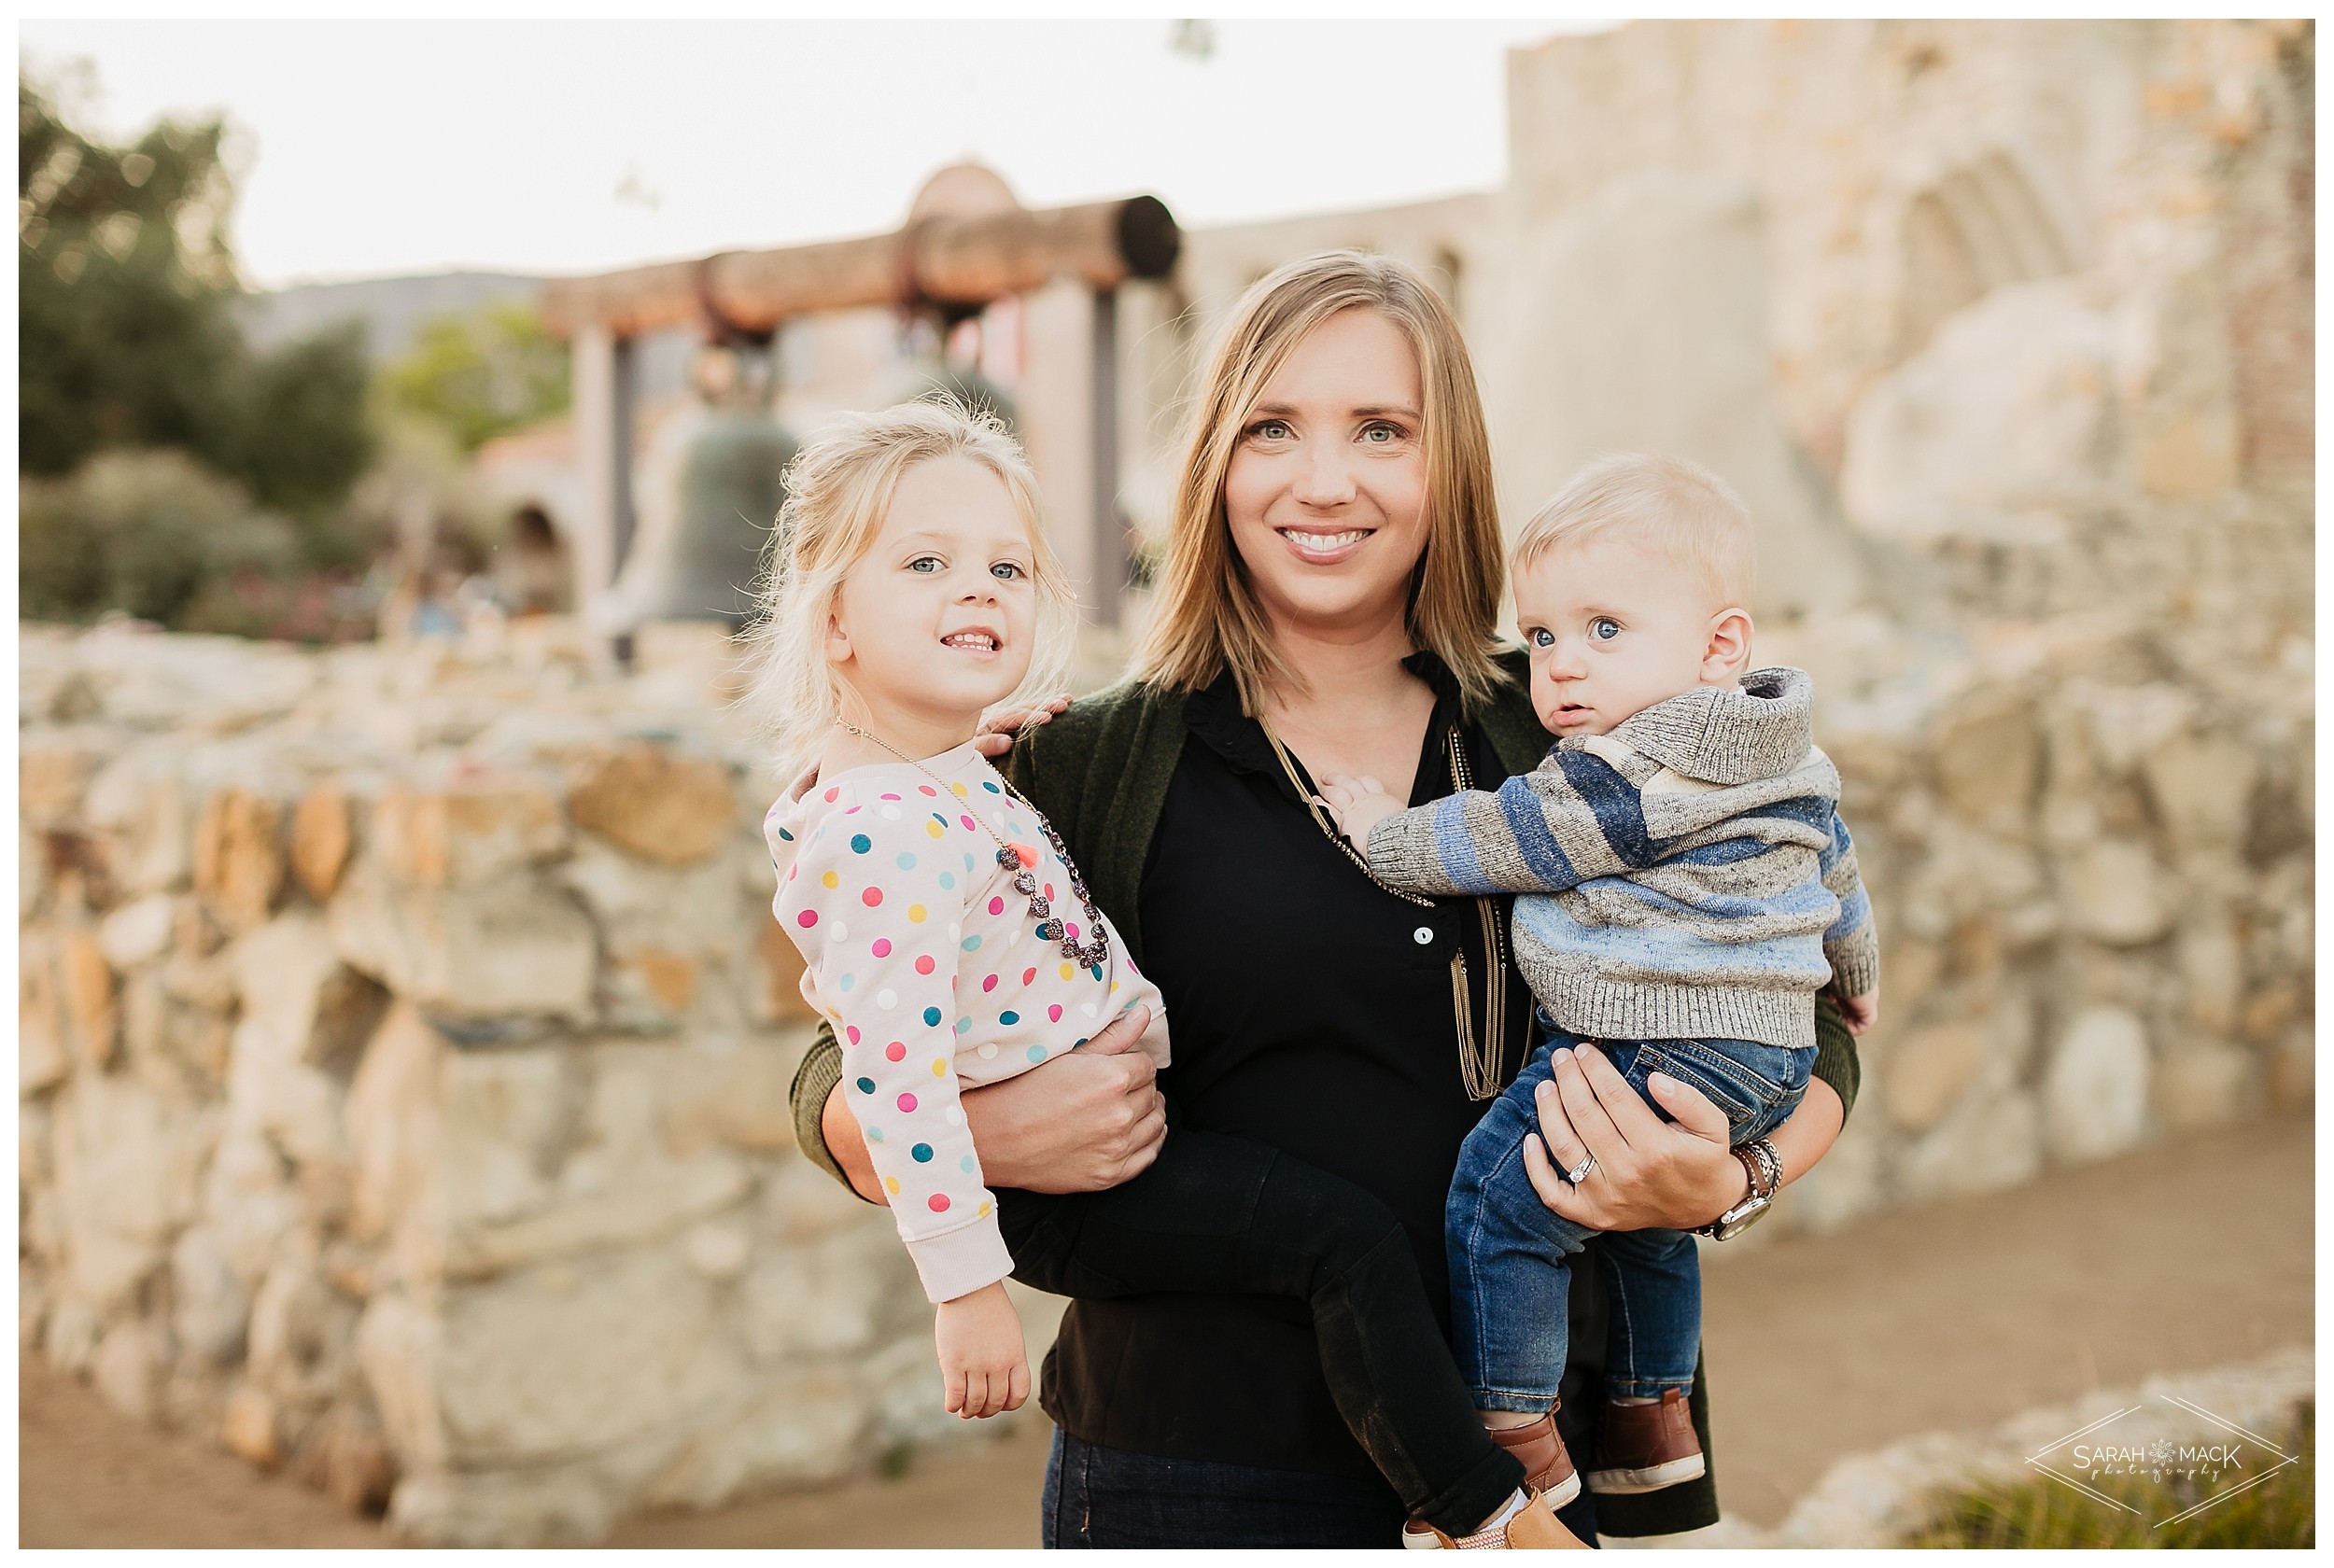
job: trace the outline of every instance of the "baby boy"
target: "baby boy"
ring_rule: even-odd
[[[1565,1500],[1580,1484],[1551,1420],[1567,1358],[1568,1258],[1594,1231],[1550,1211],[1531,1186],[1522,1150],[1539,1125],[1533,1098],[1558,1048],[1601,1049],[1640,1097],[1654,1071],[1698,1089],[1724,1112],[1749,1183],[1745,1200],[1706,1231],[1723,1239],[1762,1209],[1783,1172],[1768,1137],[1802,1100],[1816,1054],[1815,995],[1829,986],[1855,1033],[1877,1016],[1877,947],[1849,836],[1836,817],[1839,776],[1811,739],[1811,682],[1796,668],[1750,669],[1755,542],[1748,512],[1722,481],[1684,461],[1628,455],[1596,463],[1524,527],[1514,553],[1515,597],[1537,715],[1556,740],[1539,767],[1492,791],[1467,791],[1407,811],[1368,779],[1325,778],[1322,793],[1379,878],[1426,896],[1514,892],[1513,945],[1549,1038],[1466,1141],[1446,1210],[1455,1351],[1487,1426],[1549,1425],[1534,1483]],[[1699,1352],[1699,1280],[1692,1237],[1673,1230],[1609,1233],[1600,1252],[1611,1306],[1593,1491],[1650,1492],[1705,1474],[1686,1403]],[[1564,1174],[1576,1186],[1594,1169],[1592,1157]]]

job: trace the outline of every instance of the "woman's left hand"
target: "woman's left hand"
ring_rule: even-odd
[[[1003,709],[988,714],[972,742],[978,751],[991,758],[1000,758],[1010,752],[1017,737],[1023,729],[1046,723],[1053,717],[1065,711],[1073,699],[1067,693],[1035,702],[1024,707]]]
[[[1708,1224],[1743,1198],[1749,1187],[1744,1169],[1729,1151],[1726,1113],[1700,1092],[1663,1073],[1651,1074],[1648,1089],[1677,1122],[1666,1123],[1639,1098],[1599,1049],[1556,1050],[1552,1082],[1540,1085],[1536,1097],[1542,1133],[1525,1141],[1524,1155],[1527,1174],[1544,1205],[1561,1216],[1601,1231],[1663,1228],[1688,1230]],[[1596,1164],[1575,1187],[1558,1170],[1574,1170],[1592,1155]]]

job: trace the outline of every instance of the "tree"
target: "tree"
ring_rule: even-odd
[[[250,352],[230,311],[239,286],[225,230],[234,193],[219,157],[223,124],[162,119],[129,147],[104,146],[67,124],[49,93],[20,76],[20,462],[27,474],[63,475],[104,449],[176,446],[309,528],[321,525],[369,460],[373,441],[365,418],[366,365],[361,339],[345,331],[321,335],[260,357]]]
[[[569,401],[569,357],[564,346],[549,336],[533,308],[505,303],[461,315],[441,315],[425,324],[413,349],[383,373],[386,391],[395,406],[438,423],[468,453],[499,435],[563,412]]]

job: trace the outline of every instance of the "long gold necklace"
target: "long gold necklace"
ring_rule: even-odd
[[[1034,874],[1034,853],[1010,844],[984,817],[976,813],[969,799],[963,802],[967,818],[978,823],[998,845],[996,863],[1012,873],[1011,887],[1029,899],[1029,913],[1037,923],[1035,933],[1041,941],[1057,944],[1064,958],[1083,968],[1098,969],[1109,959],[1109,931],[1063,842],[1043,813],[1004,779],[1004,789],[1031,811],[1039,830],[1064,866],[1072,889],[1083,907],[1090,940],[1082,945],[1070,936],[1065,923],[1051,912],[1050,900],[1040,890]],[[859,726],[838,720],[840,729],[875,744],[924,775],[944,791],[951,790],[948,782],[884,739]]]
[[[1464,949],[1453,952],[1450,969],[1462,1084],[1471,1100],[1495,1099],[1506,1085],[1500,1072],[1505,1028],[1505,940],[1494,898],[1479,897],[1473,901],[1483,928],[1488,964],[1483,1028],[1479,1035],[1475,1027]],[[1257,721],[1294,788],[1321,832],[1380,889],[1421,907],[1434,908],[1435,900],[1389,886],[1373,872],[1366,860],[1336,828],[1307,784],[1289,751],[1259,714]],[[1452,726],[1444,735],[1455,791],[1472,789],[1471,773],[1457,727]]]

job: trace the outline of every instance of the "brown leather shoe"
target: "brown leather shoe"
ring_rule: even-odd
[[[1401,1545],[1408,1549],[1589,1549],[1554,1516],[1554,1507],[1544,1496],[1536,1496],[1498,1531],[1455,1538],[1422,1521],[1413,1519],[1405,1528]]]
[[[1704,1476],[1705,1463],[1684,1393],[1673,1389],[1666,1392],[1658,1403],[1624,1404],[1608,1401],[1602,1407],[1596,1447],[1597,1468],[1586,1475],[1590,1491],[1609,1494],[1635,1494],[1653,1491]]]
[[[1524,1426],[1488,1429],[1496,1445],[1512,1454],[1526,1468],[1527,1489],[1546,1498],[1551,1509],[1569,1504],[1579,1493],[1580,1480],[1568,1453],[1556,1431],[1553,1411]]]

